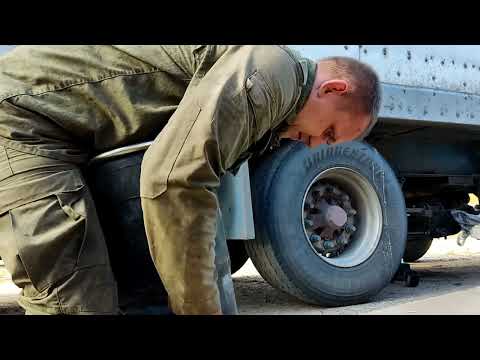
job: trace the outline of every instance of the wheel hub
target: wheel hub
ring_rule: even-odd
[[[355,220],[356,211],[352,206],[350,196],[336,185],[326,182],[318,182],[310,188],[305,199],[304,208],[304,224],[309,240],[317,252],[326,257],[335,257],[342,253],[350,242],[352,234],[356,231]]]

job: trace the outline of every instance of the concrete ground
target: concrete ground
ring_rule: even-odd
[[[249,260],[234,276],[234,280],[240,313],[245,314],[291,314],[314,315],[349,314],[480,314],[480,241],[473,239],[468,239],[464,247],[457,247],[454,236],[446,240],[435,240],[429,252],[418,262],[412,266],[421,276],[419,287],[407,288],[401,283],[393,283],[388,286],[370,302],[366,304],[335,308],[324,308],[305,304],[273,288],[261,278]],[[9,275],[0,260],[0,314],[22,314],[15,301],[20,291],[12,282]]]
[[[480,314],[480,241],[469,238],[463,247],[459,247],[455,241],[455,237],[451,237],[446,240],[438,239],[434,241],[428,253],[411,267],[420,274],[420,284],[414,288],[405,287],[403,283],[396,282],[389,285],[369,303],[358,305],[334,308],[324,308],[305,304],[273,288],[263,280],[249,260],[234,276],[239,309],[242,314],[296,314],[301,315],[378,314]]]
[[[463,247],[459,247],[456,243],[456,236],[451,236],[446,239],[435,239],[428,253],[411,267],[420,274],[420,284],[414,288],[408,288],[403,283],[397,282],[391,283],[373,299],[366,304],[334,308],[324,308],[306,304],[273,288],[261,278],[250,260],[234,275],[234,279],[240,312],[244,314],[298,314],[307,315],[372,314],[376,315],[385,314],[480,314],[480,241],[472,238],[468,239]],[[470,206],[479,205],[479,199],[470,193]]]

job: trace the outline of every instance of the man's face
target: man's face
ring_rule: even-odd
[[[292,128],[288,137],[292,139],[304,142],[309,147],[315,147],[324,144],[332,145],[352,141],[360,137],[367,128],[369,124],[370,120],[369,116],[339,105],[335,100],[342,100],[331,98],[319,104],[309,116]]]
[[[332,114],[332,120],[324,122],[325,125],[323,130],[320,128],[318,132],[314,132],[308,136],[308,142],[303,141],[310,147],[313,147],[324,144],[331,145],[352,141],[360,137],[367,128],[370,120],[368,116],[363,116],[347,112],[339,112],[336,114]],[[307,136],[303,136],[304,140],[306,140]]]

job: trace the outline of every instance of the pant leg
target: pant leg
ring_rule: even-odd
[[[36,156],[6,148],[0,148],[0,153],[6,154],[0,161],[0,254],[15,284],[22,289],[19,302],[28,314],[117,314],[118,303],[116,284],[111,269],[105,241],[90,192],[79,170],[76,166],[51,159]]]

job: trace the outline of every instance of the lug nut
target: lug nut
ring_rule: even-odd
[[[343,245],[347,245],[349,241],[349,235],[345,234],[347,233],[342,233],[338,239],[339,243]]]
[[[306,218],[308,219],[305,219],[304,224],[305,222],[305,226],[310,227],[310,228],[314,226],[314,222],[310,219]]]
[[[348,215],[352,215],[353,216],[357,214],[356,210],[352,209],[351,208],[348,212]]]
[[[306,210],[310,210],[316,207],[315,206],[313,203],[313,202],[306,202],[304,208]]]
[[[354,225],[348,224],[345,229],[347,231],[345,232],[352,233],[356,231],[356,227]]]
[[[316,234],[312,234],[310,237],[310,241],[313,243],[315,243],[320,242],[321,238],[320,236]]]
[[[327,250],[335,248],[335,242],[333,241],[327,240],[326,242],[325,240],[323,244],[325,249]]]

